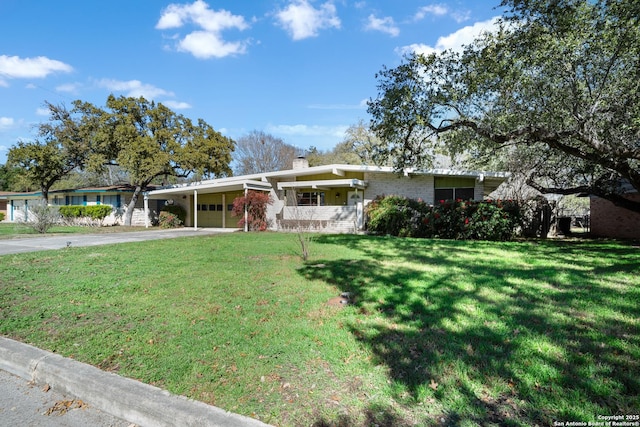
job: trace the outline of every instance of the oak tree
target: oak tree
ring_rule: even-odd
[[[433,147],[442,143],[451,154],[466,152],[474,160],[490,159],[505,153],[512,163],[531,163],[526,179],[529,184],[544,193],[570,194],[589,193],[609,200],[619,206],[640,212],[640,203],[625,197],[630,187],[640,191],[640,5],[636,0],[562,0],[551,2],[539,0],[504,0],[501,4],[507,11],[493,32],[484,33],[461,51],[446,51],[429,55],[415,54],[408,56],[397,68],[384,68],[378,75],[379,97],[370,101],[368,110],[372,116],[372,128],[382,140],[377,153],[398,169],[428,165]]]
[[[7,159],[7,168],[19,168],[21,176],[35,186],[42,193],[42,203],[47,205],[49,191],[54,184],[77,169],[84,167],[89,153],[88,141],[83,138],[80,129],[80,119],[63,105],[57,105],[46,103],[49,113],[49,120],[38,125],[38,130],[36,139],[28,141],[20,141],[9,149]]]
[[[100,120],[94,125],[92,138],[97,142],[91,160],[92,168],[99,169],[108,165],[117,165],[129,175],[130,184],[135,188],[125,213],[125,225],[131,225],[133,210],[142,192],[158,177],[167,176],[187,178],[193,174],[206,175],[217,177],[231,175],[229,164],[234,146],[234,141],[222,135],[201,119],[195,124],[189,119],[174,112],[162,104],[141,98],[125,97],[116,97],[112,95],[107,99],[106,108],[100,115]],[[86,111],[93,111],[90,107]]]

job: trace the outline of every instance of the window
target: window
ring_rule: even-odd
[[[119,208],[121,202],[120,195],[105,195],[103,196],[102,197],[102,204],[114,206],[113,207]]]
[[[325,192],[305,192],[303,193],[297,193],[297,202],[298,206],[319,206],[317,205],[324,206],[325,204]]]
[[[434,194],[434,203],[437,203],[442,200],[470,200],[474,199],[475,178],[449,177],[435,177],[434,182],[435,189]]]
[[[435,189],[434,198],[437,203],[441,200],[459,200],[457,199],[466,200],[470,200],[474,199],[474,188],[451,188],[447,189]]]

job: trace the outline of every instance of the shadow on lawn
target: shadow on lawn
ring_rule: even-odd
[[[324,267],[309,266],[301,272],[308,279],[321,279],[353,295],[360,314],[350,327],[353,334],[375,354],[377,363],[386,365],[399,389],[395,399],[405,405],[430,404],[440,409],[433,416],[434,422],[456,425],[466,419],[480,424],[517,425],[551,424],[555,421],[597,421],[596,415],[630,414],[640,406],[640,328],[639,287],[624,280],[640,274],[638,248],[615,246],[604,252],[601,245],[586,242],[495,243],[379,238],[345,236],[320,236],[317,243],[347,246],[359,252],[358,260],[316,260]],[[382,425],[401,425],[402,421],[392,412],[381,410],[381,419],[369,421]],[[512,254],[520,263],[504,258],[504,253],[490,254],[497,250]],[[593,265],[580,265],[577,260],[588,260]],[[374,316],[385,321],[366,321]],[[604,282],[600,280],[606,275],[612,276]],[[329,425],[319,421],[315,426]]]

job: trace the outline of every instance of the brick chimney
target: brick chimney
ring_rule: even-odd
[[[293,160],[292,169],[296,170],[297,169],[302,169],[307,168],[309,167],[309,163],[307,159],[305,157],[301,156]]]

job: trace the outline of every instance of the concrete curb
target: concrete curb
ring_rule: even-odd
[[[224,411],[216,407],[175,395],[156,387],[100,370],[92,366],[0,336],[0,369],[8,372],[40,385],[48,384],[54,389],[81,399],[97,409],[141,426],[162,426],[261,427],[269,426],[255,419]]]

